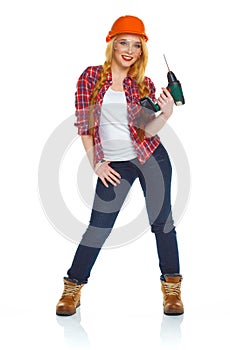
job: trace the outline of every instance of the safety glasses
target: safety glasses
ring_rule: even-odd
[[[141,51],[142,45],[141,47],[141,42],[129,39],[119,39],[114,41],[114,49],[117,50],[124,52],[131,52],[135,53]]]

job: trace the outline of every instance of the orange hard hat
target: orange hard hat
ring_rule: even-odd
[[[146,36],[144,24],[140,18],[133,16],[127,15],[125,16],[119,17],[114,23],[106,38],[106,42],[109,42],[112,38],[118,34],[126,33],[129,34],[134,34],[139,35],[144,37],[145,41],[149,40],[148,39],[147,34]]]

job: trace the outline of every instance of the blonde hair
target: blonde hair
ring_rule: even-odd
[[[92,110],[90,114],[89,123],[90,134],[93,135],[94,131],[94,122],[93,107],[96,102],[97,96],[100,89],[104,84],[106,80],[108,73],[110,73],[111,69],[113,54],[114,40],[117,38],[115,37],[108,43],[105,54],[106,59],[102,67],[102,70],[99,78],[95,86],[90,98],[90,106]],[[149,90],[144,80],[146,67],[148,62],[148,52],[146,42],[141,36],[140,39],[142,48],[142,52],[140,57],[130,68],[128,75],[129,76],[136,80],[139,87],[140,93],[140,98],[141,98],[149,94]],[[140,121],[140,127],[138,130],[138,135],[142,141],[144,138],[144,123]]]

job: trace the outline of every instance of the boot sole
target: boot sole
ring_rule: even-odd
[[[184,314],[184,311],[180,311],[182,312],[175,312],[177,313],[173,312],[164,312],[165,315],[170,316],[178,316]]]

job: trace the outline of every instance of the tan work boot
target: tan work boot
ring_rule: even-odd
[[[68,278],[64,278],[64,290],[62,296],[59,301],[56,307],[56,314],[60,316],[68,316],[72,315],[76,313],[76,308],[80,306],[80,302],[81,288],[85,285],[83,284],[79,285],[73,281],[72,281]]]
[[[178,274],[173,275],[167,274],[163,276],[165,280],[161,280],[161,289],[163,293],[163,298],[164,314],[169,315],[180,315],[184,313],[184,309],[183,304],[181,298],[181,286],[182,276]]]

